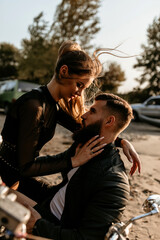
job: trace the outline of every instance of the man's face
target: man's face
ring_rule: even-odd
[[[103,123],[105,121],[106,115],[106,111],[103,107],[105,106],[106,102],[107,101],[98,100],[92,105],[89,111],[82,115],[83,122],[83,126],[80,130],[76,131],[73,135],[73,140],[74,140],[82,144],[84,144],[90,139],[94,136],[99,135],[100,135]]]
[[[86,127],[84,126],[80,129],[75,132],[74,133],[72,136],[73,140],[77,142],[82,144],[82,145],[84,144],[93,137],[99,135],[100,135],[102,122],[103,121],[99,120],[92,124],[90,124],[87,126]]]
[[[106,101],[100,100],[96,101],[95,102],[92,106],[91,106],[89,111],[82,115],[83,123],[85,127],[91,124],[93,124],[98,121],[102,121],[103,123],[103,119],[104,121],[106,115],[106,110],[105,110],[104,110],[105,104],[106,106]],[[105,111],[105,114],[104,112],[104,111]]]

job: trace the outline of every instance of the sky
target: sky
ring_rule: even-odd
[[[95,37],[93,41],[95,48],[100,47],[113,48],[121,44],[118,49],[124,52],[130,56],[141,54],[142,51],[141,44],[147,44],[147,28],[153,22],[154,18],[160,16],[160,0],[101,0],[101,6],[98,12],[98,15],[100,19],[100,32]],[[0,0],[0,42],[7,42],[12,44],[20,49],[21,47],[21,40],[25,38],[29,38],[28,30],[28,26],[33,23],[33,18],[37,16],[43,10],[45,20],[52,24],[56,7],[62,0]],[[138,69],[134,69],[133,66],[136,62],[136,57],[122,59],[107,55],[100,60],[104,63],[112,61],[117,62],[125,73],[126,80],[118,90],[122,93],[130,91],[139,84],[134,79],[139,77],[142,72]]]

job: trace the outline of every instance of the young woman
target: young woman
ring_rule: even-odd
[[[42,166],[44,170],[33,167],[35,161],[42,147],[54,136],[56,124],[58,123],[73,132],[81,126],[81,116],[84,112],[83,92],[93,81],[100,74],[102,67],[100,61],[95,56],[93,60],[86,52],[82,50],[78,44],[71,41],[65,41],[60,48],[54,75],[50,82],[46,86],[42,86],[38,89],[35,89],[19,98],[14,104],[7,115],[1,135],[2,135],[3,141],[0,147],[0,172],[3,182],[10,187],[15,183],[20,180],[20,182],[18,190],[31,197],[35,200],[33,194],[29,195],[31,185],[34,189],[38,189],[37,185],[37,181],[30,177],[35,176],[35,171],[38,176],[43,174],[45,175],[62,171],[69,167],[74,167],[74,163],[67,159],[61,159],[60,156],[55,158],[51,166],[47,169],[48,165],[44,162]],[[133,158],[133,163],[132,172],[134,172],[139,164],[138,156],[131,144],[124,140],[122,140],[123,148],[128,159]],[[93,138],[92,141],[94,146],[102,140]],[[83,161],[85,162],[89,160],[91,156],[87,156]],[[88,151],[89,147],[85,147],[84,151]],[[82,160],[79,165],[83,164]],[[98,153],[102,151],[100,149]],[[37,194],[34,190],[35,195]]]

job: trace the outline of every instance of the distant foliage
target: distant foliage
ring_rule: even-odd
[[[18,49],[13,45],[8,43],[0,43],[0,79],[7,78],[16,78],[18,74],[18,69],[20,53]]]
[[[149,92],[149,94],[153,95],[154,94],[160,94],[160,17],[154,19],[152,24],[148,26],[147,33],[147,43],[145,46],[144,44],[141,46],[143,50],[143,52],[140,57],[137,58],[137,64],[134,65],[135,68],[140,68],[144,71],[143,72],[140,78],[136,80],[140,83],[140,85],[147,82],[147,88]]]
[[[100,0],[66,0],[62,0],[62,1],[57,7],[54,19],[54,21],[51,27],[51,31],[53,32],[52,38],[54,43],[55,43],[59,46],[60,46],[62,42],[69,39],[77,42],[86,49],[91,47],[90,42],[98,31],[100,30],[99,23],[99,19],[97,16],[98,10],[100,6]]]
[[[146,89],[135,88],[134,90],[133,88],[133,91],[123,94],[119,94],[119,95],[130,103],[141,103],[145,101],[145,100],[151,96],[151,95],[146,87]]]
[[[33,24],[29,26],[28,30],[30,35],[30,39],[22,39],[22,56],[20,60],[19,69],[19,78],[41,84],[46,84],[50,80],[53,75],[56,61],[57,57],[58,49],[62,42],[69,39],[75,41],[79,43],[85,48],[90,48],[89,42],[100,29],[98,25],[99,21],[97,16],[98,9],[100,5],[100,0],[91,0],[87,1],[81,0],[77,1],[73,0],[63,0],[57,7],[55,14],[54,21],[50,27],[44,19],[43,12],[41,12],[38,16],[33,19]]]
[[[19,72],[19,78],[22,79],[43,84],[47,83],[51,78],[53,74],[54,69],[54,65],[57,57],[57,48],[50,42],[49,31],[48,23],[47,22],[43,20],[43,13],[41,13],[36,17],[34,18],[33,23],[33,24],[29,26],[28,31],[29,29],[30,39],[23,39],[22,44],[22,56],[20,61]]]
[[[99,85],[100,85],[100,89],[104,92],[109,91],[107,92],[117,93],[118,89],[118,88],[126,79],[125,80],[125,75],[124,71],[122,71],[121,67],[116,62],[112,62],[108,65],[107,70],[105,67],[101,78],[98,79]]]
[[[58,49],[62,42],[69,39],[78,42],[85,50],[89,50],[91,47],[91,40],[93,39],[100,29],[99,24],[98,11],[102,0],[62,0],[60,4],[57,6],[52,24],[49,26],[48,22],[44,20],[44,15],[42,11],[40,14],[33,19],[33,23],[28,28],[29,34],[29,38],[22,40],[21,50],[16,49],[14,46],[10,46],[5,43],[4,46],[1,44],[0,52],[2,56],[0,63],[0,71],[3,77],[7,77],[12,76],[22,80],[25,80],[41,84],[45,84],[49,82],[54,73],[54,69],[57,57]],[[98,80],[98,86],[101,85],[100,90],[105,91],[117,92],[118,88],[125,79],[125,75],[118,64],[112,63],[104,70],[104,74],[102,78]],[[88,98],[100,89],[94,83],[86,92]]]
[[[91,84],[89,88],[85,89],[85,96],[86,102],[91,103],[94,101],[95,95],[102,92],[111,92],[117,94],[118,94],[118,88],[122,83],[122,82],[126,80],[124,70],[123,72],[120,66],[120,65],[115,62],[110,62],[109,64],[105,66],[100,77],[94,80],[92,84]]]

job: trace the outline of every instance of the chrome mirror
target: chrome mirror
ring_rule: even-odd
[[[148,213],[149,212],[158,207],[160,207],[160,195],[152,195],[148,197],[143,204],[143,210]]]

